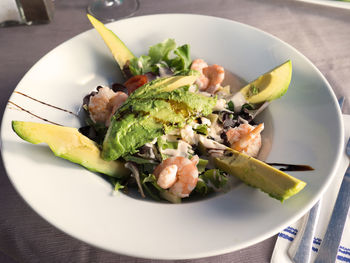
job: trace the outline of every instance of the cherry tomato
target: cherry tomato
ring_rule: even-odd
[[[132,77],[125,82],[124,85],[127,89],[128,91],[128,95],[129,95],[133,92],[138,88],[142,86],[148,82],[148,79],[146,75],[136,75]]]

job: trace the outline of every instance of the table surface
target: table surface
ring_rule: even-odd
[[[350,80],[350,10],[322,6],[289,0],[176,0],[140,0],[140,8],[135,16],[163,13],[186,13],[201,14],[221,17],[241,22],[258,28],[272,34],[293,46],[311,60],[325,76],[331,85],[337,97],[343,96],[350,99],[350,91],[348,87]],[[129,257],[104,251],[88,245],[65,234],[51,225],[38,215],[25,203],[12,186],[1,162],[0,172],[0,262],[140,262],[163,262],[158,260],[149,260]],[[55,14],[54,19],[51,23],[43,25],[0,28],[0,86],[1,90],[0,103],[1,117],[6,106],[8,98],[22,77],[39,59],[56,46],[91,27],[85,15],[88,0],[56,0],[55,5]],[[253,246],[231,253],[214,257],[192,260],[182,260],[177,262],[269,262],[271,257],[276,238],[275,236]],[[344,113],[350,113],[350,105],[347,100],[344,107]]]

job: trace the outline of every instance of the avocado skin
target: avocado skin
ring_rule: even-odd
[[[222,170],[238,178],[250,186],[258,188],[272,197],[281,201],[282,202],[287,199],[296,194],[305,187],[306,183],[279,170],[263,162],[232,149],[227,149],[225,156],[214,158],[214,162],[217,167]]]
[[[80,133],[76,128],[66,127],[50,124],[46,124],[30,122],[16,121],[12,121],[12,128],[20,138],[33,144],[46,143],[48,145],[55,155],[62,158],[81,165],[91,171],[100,173],[119,178],[125,177],[129,175],[130,171],[124,167],[124,163],[119,161],[107,161],[102,159],[100,155],[101,153],[96,143]]]

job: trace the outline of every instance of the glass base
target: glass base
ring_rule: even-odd
[[[118,20],[132,16],[139,8],[139,0],[92,0],[87,8],[87,12],[99,20],[103,22],[110,22]]]

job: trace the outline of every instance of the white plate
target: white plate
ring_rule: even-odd
[[[335,7],[339,8],[350,9],[350,2],[343,2],[336,0],[298,0],[300,1],[315,4],[323,5],[331,7]]]
[[[271,149],[266,161],[302,164],[308,164],[315,168],[315,172],[300,172],[291,174],[307,182],[306,189],[283,204],[258,190],[242,184],[227,193],[203,200],[175,205],[142,200],[122,194],[111,195],[111,186],[97,175],[65,160],[55,157],[46,146],[30,144],[20,139],[11,129],[11,120],[24,120],[39,121],[28,114],[9,105],[4,114],[1,133],[3,158],[8,175],[17,190],[34,210],[53,225],[74,237],[101,248],[128,255],[147,258],[177,259],[205,257],[229,252],[243,248],[270,237],[303,215],[318,199],[329,183],[339,162],[343,141],[343,131],[340,111],[335,96],[326,80],[310,61],[292,47],[272,36],[249,26],[228,20],[205,16],[178,14],[168,14],[131,18],[107,25],[138,55],[146,53],[149,46],[170,37],[175,38],[178,44],[190,43],[192,57],[202,57],[210,63],[219,64],[249,81],[289,59],[293,61],[293,75],[290,87],[286,95],[272,104],[263,116],[271,128],[264,133],[271,141]],[[64,43],[43,57],[24,77],[16,89],[46,102],[77,112],[81,105],[83,96],[99,85],[112,82],[120,78],[120,72],[109,51],[95,30],[89,30]],[[52,109],[14,93],[9,100],[41,116],[64,125],[79,127],[79,121],[73,116]]]

